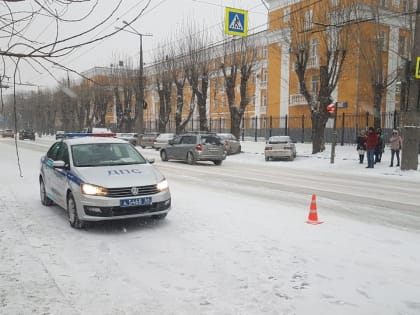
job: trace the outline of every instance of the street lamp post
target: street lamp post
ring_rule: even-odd
[[[139,93],[137,102],[138,104],[137,109],[138,111],[136,116],[135,127],[138,133],[141,135],[144,133],[144,84],[143,61],[143,46],[142,42],[143,40],[143,36],[152,36],[152,34],[144,34],[139,32],[134,28],[126,21],[122,22],[133,31],[122,29],[125,31],[135,34],[139,36]]]

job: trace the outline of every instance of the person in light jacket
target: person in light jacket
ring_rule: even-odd
[[[394,156],[396,156],[397,162],[396,167],[400,166],[400,151],[402,147],[402,139],[397,130],[393,130],[392,135],[389,140],[390,142],[391,156],[391,160],[390,167],[393,167]]]

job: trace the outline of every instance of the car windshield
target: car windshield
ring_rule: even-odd
[[[146,159],[134,148],[130,145],[126,143],[93,143],[91,144],[83,144],[73,145],[71,148],[74,166],[78,167],[97,166],[121,165],[142,164],[146,163]]]

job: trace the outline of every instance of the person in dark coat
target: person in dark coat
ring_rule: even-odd
[[[384,151],[384,136],[381,128],[378,128],[376,132],[378,138],[378,142],[374,153],[375,156],[374,163],[379,163],[381,162],[382,154]]]
[[[369,127],[365,144],[366,144],[367,156],[368,166],[365,168],[374,168],[374,156],[375,150],[378,144],[378,137],[373,127]]]
[[[356,139],[357,147],[357,149],[356,147],[359,157],[359,163],[362,164],[363,164],[366,148],[365,141],[366,143],[366,138],[367,138],[365,130],[361,130],[359,134]]]

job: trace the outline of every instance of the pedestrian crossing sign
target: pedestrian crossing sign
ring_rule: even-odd
[[[225,26],[225,33],[229,35],[247,36],[248,26],[248,11],[239,9],[237,9],[226,7]]]
[[[420,57],[417,57],[416,62],[415,77],[416,79],[420,79]]]

